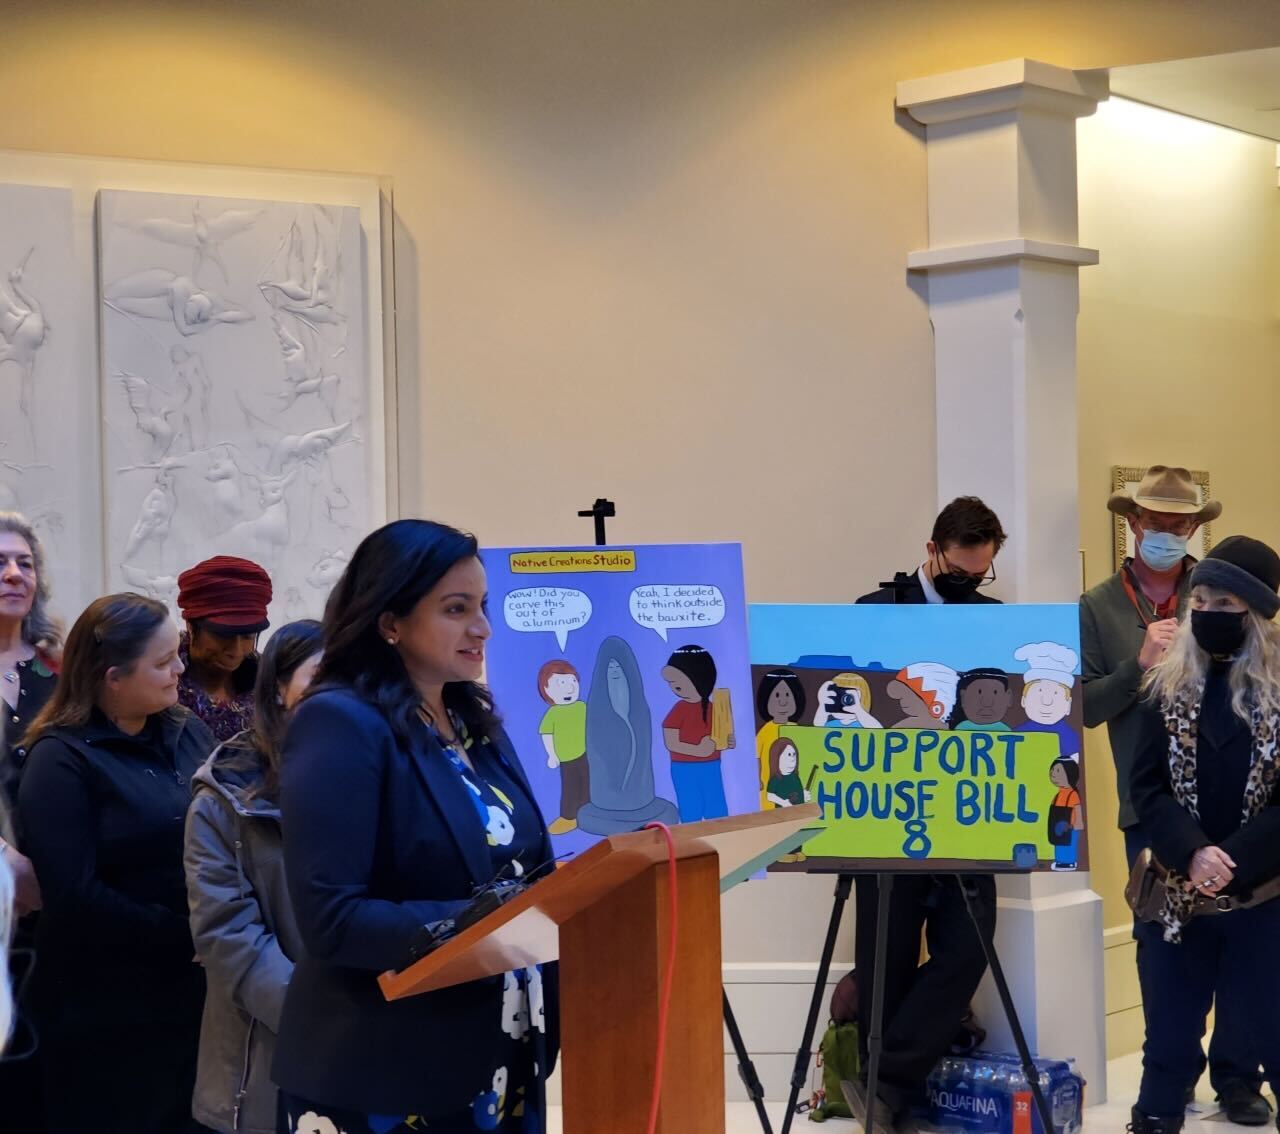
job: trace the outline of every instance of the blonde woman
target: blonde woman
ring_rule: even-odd
[[[1280,938],[1280,748],[1280,628],[1273,620],[1280,611],[1280,555],[1258,540],[1236,536],[1219,543],[1194,570],[1188,617],[1179,627],[1163,659],[1144,678],[1148,699],[1130,784],[1132,800],[1155,857],[1168,872],[1165,903],[1154,920],[1137,923],[1138,963],[1146,1016],[1142,1085],[1129,1128],[1135,1134],[1168,1134],[1182,1130],[1185,1091],[1200,1076],[1202,1024],[1213,1001],[1247,1021],[1267,1078],[1280,1082],[1280,984],[1274,976],[1274,945]]]
[[[814,719],[814,726],[821,727],[882,728],[880,721],[870,713],[871,701],[871,691],[868,683],[862,675],[844,671],[823,684],[818,691],[818,705]]]

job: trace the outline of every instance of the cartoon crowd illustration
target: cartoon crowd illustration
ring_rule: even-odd
[[[788,807],[810,800],[809,787],[800,780],[798,746],[780,733],[788,725],[811,725],[822,728],[917,729],[994,733],[1007,732],[1049,734],[1057,738],[1057,754],[1048,768],[1045,801],[1047,840],[1054,849],[1053,870],[1076,870],[1085,815],[1080,788],[1082,743],[1080,733],[1070,720],[1080,657],[1074,648],[1049,640],[1020,645],[1010,660],[1011,668],[977,667],[960,671],[938,661],[913,662],[892,673],[875,699],[867,671],[857,672],[852,666],[818,682],[813,712],[808,711],[815,673],[807,664],[773,668],[758,677],[756,689],[757,732],[756,749],[760,768],[761,808]],[[1020,694],[1015,688],[1014,678],[1021,678]],[[787,859],[800,862],[802,853]]]
[[[717,685],[718,673],[713,655],[701,645],[691,644],[675,648],[658,675],[675,699],[659,724],[676,798],[674,803],[656,795],[653,758],[653,721],[643,675],[632,647],[622,637],[609,636],[600,645],[587,689],[577,668],[565,659],[549,659],[537,673],[537,693],[546,706],[538,728],[549,768],[560,770],[560,813],[549,825],[553,837],[580,829],[600,836],[634,830],[652,821],[685,823],[728,816],[721,757],[736,746],[730,690]]]

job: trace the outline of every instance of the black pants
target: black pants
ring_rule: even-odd
[[[170,956],[141,953],[123,960],[105,951],[100,959],[87,949],[87,961],[57,956],[42,948],[35,989],[36,1023],[41,1038],[45,1081],[45,1117],[48,1134],[197,1134],[205,1130],[191,1115],[205,986],[204,970],[190,960],[190,945]]]
[[[1201,1048],[1198,1066],[1187,1085],[1192,1085],[1199,1079],[1207,1062],[1211,1086],[1219,1095],[1230,1082],[1243,1082],[1255,1090],[1261,1089],[1262,1080],[1257,1053],[1250,1041],[1247,1019],[1235,1003],[1219,998],[1216,1005],[1215,1026],[1210,1042],[1207,1061]],[[1138,854],[1150,844],[1139,826],[1124,829],[1127,860],[1131,869]],[[1139,932],[1140,923],[1135,922],[1134,938],[1137,943],[1137,960],[1140,976],[1145,935]],[[1144,993],[1144,1019],[1146,1014]],[[1204,1030],[1202,1020],[1201,1037]]]
[[[1255,908],[1195,919],[1183,928],[1181,944],[1165,942],[1161,923],[1138,923],[1139,970],[1146,1013],[1146,1038],[1143,1050],[1143,1074],[1137,1107],[1145,1114],[1156,1117],[1181,1116],[1185,1089],[1198,1078],[1202,1066],[1200,1046],[1208,1010],[1216,997],[1219,1013],[1226,1012],[1245,1030],[1273,1085],[1280,1081],[1280,983],[1275,970],[1275,951],[1280,938],[1280,898]]]
[[[882,1098],[897,1111],[923,1090],[930,1071],[951,1046],[987,966],[984,953],[955,876],[895,875],[888,914],[883,1021],[883,1044],[879,1072]],[[864,1060],[869,1035],[879,886],[874,875],[856,878],[855,962],[859,980],[859,1030]],[[989,935],[995,927],[995,882],[990,875],[965,875],[979,919]],[[930,957],[923,966],[919,962],[923,929]]]

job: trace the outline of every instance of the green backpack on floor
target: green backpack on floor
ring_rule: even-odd
[[[808,1116],[810,1121],[822,1122],[831,1117],[853,1117],[842,1095],[841,1080],[856,1081],[861,1071],[857,1025],[853,1023],[837,1023],[833,1021],[826,1030],[820,1043],[819,1054],[825,1099],[810,1110]]]

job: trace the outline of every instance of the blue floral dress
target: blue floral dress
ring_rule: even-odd
[[[542,977],[538,966],[505,974],[501,1019],[494,1021],[493,1065],[486,1076],[490,1083],[464,1111],[445,1116],[373,1115],[339,1109],[281,1092],[279,1130],[283,1134],[475,1134],[480,1131],[504,1134],[540,1134],[544,1131],[546,1047]],[[472,797],[478,823],[483,823],[496,877],[500,871],[512,872],[512,863],[519,863],[519,873],[531,873],[541,867],[542,835],[539,817],[491,744],[466,742],[471,768],[450,748],[444,750]]]

